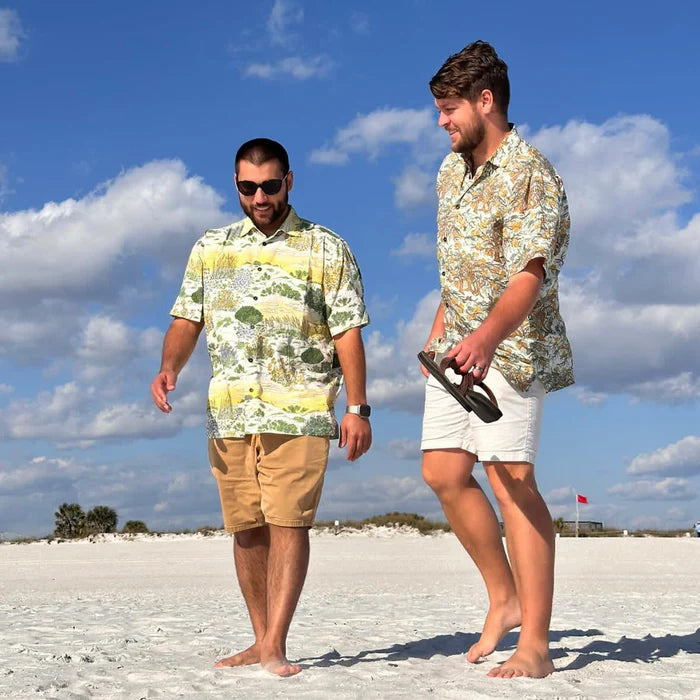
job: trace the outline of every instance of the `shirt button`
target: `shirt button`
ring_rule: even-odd
[[[447,237],[443,237],[443,242],[447,242]]]
[[[253,387],[252,389],[251,387],[249,390],[250,393],[253,393],[254,391]]]
[[[253,360],[252,356],[251,358],[250,356],[248,359],[249,362],[252,362]]]
[[[258,296],[253,296],[252,299],[254,300],[258,300]]]
[[[262,243],[262,246],[266,246],[267,244],[266,240],[265,242]]]
[[[446,273],[444,271],[440,273],[442,274],[440,275],[445,276]]]
[[[258,267],[257,269],[258,271],[262,271],[262,267]]]

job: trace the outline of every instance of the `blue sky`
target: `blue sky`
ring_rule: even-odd
[[[0,533],[42,535],[53,529],[53,511],[64,501],[116,507],[121,520],[142,519],[153,528],[182,528],[221,523],[215,484],[207,468],[203,423],[209,364],[201,346],[182,375],[169,417],[151,406],[148,386],[159,364],[161,342],[189,249],[204,230],[241,217],[231,180],[235,150],[246,139],[266,135],[287,145],[296,177],[292,200],[299,214],[334,229],[350,243],[362,268],[372,325],[365,330],[374,434],[373,451],[352,465],[333,449],[319,516],[333,520],[401,509],[441,518],[436,499],[421,481],[419,448],[423,385],[414,356],[423,344],[437,304],[434,177],[449,140],[438,127],[427,82],[447,56],[478,37],[492,42],[509,66],[512,90],[510,118],[549,157],[565,180],[572,211],[572,242],[561,282],[562,310],[575,352],[576,386],[549,396],[536,474],[553,515],[572,519],[576,492],[589,498],[580,515],[620,527],[689,527],[700,515],[700,352],[700,180],[700,143],[693,117],[698,114],[696,33],[700,12],[695,3],[679,3],[668,13],[643,4],[589,2],[578,7],[542,2],[527,10],[468,6],[461,2],[341,3],[297,2],[49,3],[32,0],[0,6],[0,88],[3,97],[0,136],[0,493]]]

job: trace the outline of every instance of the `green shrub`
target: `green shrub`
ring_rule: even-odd
[[[148,533],[149,529],[143,521],[137,520],[128,520],[123,527],[122,532],[126,534],[133,534]]]

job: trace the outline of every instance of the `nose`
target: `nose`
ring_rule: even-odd
[[[263,204],[267,202],[267,196],[263,191],[262,187],[258,187],[255,193],[254,198],[254,203]]]
[[[441,127],[445,127],[449,122],[449,120],[447,116],[444,112],[440,111],[439,113],[438,126]]]

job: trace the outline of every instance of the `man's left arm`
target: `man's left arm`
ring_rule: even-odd
[[[544,277],[544,258],[538,257],[529,261],[525,268],[511,277],[505,289],[480,327],[452,348],[446,356],[454,357],[461,372],[465,373],[473,368],[474,379],[481,380],[486,377],[497,347],[500,343],[521,325],[534,306],[538,298]]]
[[[366,369],[365,356],[360,327],[353,327],[333,337],[336,350],[344,377],[348,405],[366,404]],[[371,427],[368,419],[354,414],[346,413],[341,422],[339,447],[347,447],[347,457],[348,461],[354,461],[370,449],[372,438]]]

